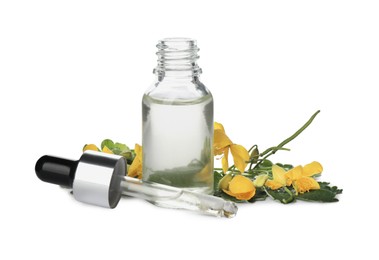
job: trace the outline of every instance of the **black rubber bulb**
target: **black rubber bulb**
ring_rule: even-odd
[[[39,179],[43,180],[42,181],[55,184],[68,187],[72,187],[75,176],[76,169],[79,161],[75,161],[56,157],[45,155],[38,160],[35,167],[35,171]]]

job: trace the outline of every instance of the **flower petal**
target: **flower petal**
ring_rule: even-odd
[[[102,152],[110,154],[113,154],[112,150],[111,150],[106,146],[104,146],[102,150]]]
[[[248,178],[244,176],[240,175],[236,175],[229,183],[229,191],[235,194],[244,193],[250,192],[254,190],[255,192],[255,187],[252,181]]]
[[[222,130],[222,132],[224,132],[225,134],[225,132],[224,128],[222,124],[217,122],[214,122],[214,130]]]
[[[300,178],[294,182],[294,185],[293,185],[297,193],[302,193],[307,192],[310,190],[315,190],[320,189],[320,186],[318,182],[312,178],[310,177],[302,177]]]
[[[276,190],[284,186],[284,185],[274,180],[268,180],[265,182],[265,186],[266,186],[273,190]]]
[[[88,144],[83,147],[83,152],[87,150],[100,151],[98,147],[96,145],[92,144]]]
[[[287,185],[291,185],[293,181],[294,181],[302,177],[303,175],[303,167],[301,166],[297,166],[293,168],[286,173],[285,176],[287,179]]]
[[[138,157],[142,159],[142,146],[138,144],[135,144],[135,148],[134,150],[136,154],[136,157]]]
[[[316,174],[320,174],[323,170],[323,168],[322,166],[319,162],[315,161],[311,162],[313,163],[308,164],[303,167],[303,175],[306,176],[312,176]]]
[[[279,183],[283,186],[287,185],[286,184],[286,175],[285,177],[286,172],[283,168],[277,165],[274,165],[272,166],[273,180]]]
[[[129,168],[128,174],[126,174],[130,177],[138,177],[140,180],[142,177],[142,164],[141,164],[136,161],[136,163],[134,163],[134,160],[132,164]]]
[[[255,192],[255,188],[253,191],[250,191],[245,193],[235,194],[235,198],[239,199],[240,200],[249,200],[253,197],[254,197],[256,190]]]
[[[240,200],[248,200],[252,198],[255,195],[256,189],[252,181],[248,178],[241,175],[236,175],[229,183],[229,190],[227,190],[223,189],[223,191],[229,195],[234,197]]]
[[[235,197],[235,194],[229,191],[230,190],[223,189],[223,192],[233,197]]]
[[[222,161],[221,161],[224,174],[225,173],[226,173],[229,167],[228,160],[229,149],[228,147],[224,149],[223,148],[223,152],[224,156],[222,157]]]
[[[215,155],[219,155],[221,154],[223,149],[228,146],[232,144],[232,142],[229,138],[225,133],[225,132],[219,129],[216,129],[214,132],[214,144],[213,142],[214,153]]]
[[[243,146],[235,144],[231,144],[230,147],[231,152],[233,157],[234,163],[234,164],[238,170],[242,173],[245,169],[248,161],[250,157],[248,152]]]
[[[134,177],[142,178],[142,148],[139,144],[135,144],[135,149],[136,156],[133,161],[129,168],[127,176]]]

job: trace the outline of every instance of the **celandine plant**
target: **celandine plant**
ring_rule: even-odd
[[[233,143],[226,133],[225,129],[221,123],[214,122],[214,139],[213,146],[215,159],[221,159],[222,168],[214,168],[214,195],[237,202],[253,202],[266,199],[268,197],[285,204],[293,202],[297,200],[325,202],[335,202],[339,200],[335,197],[342,193],[342,189],[332,186],[327,182],[320,182],[316,180],[321,174],[323,170],[321,163],[314,161],[303,166],[301,165],[295,167],[291,164],[273,163],[267,158],[273,155],[278,151],[290,151],[284,146],[294,139],[309,126],[320,111],[316,111],[311,117],[303,126],[292,135],[276,146],[271,147],[261,152],[256,144],[248,150],[241,145]],[[116,143],[109,139],[105,139],[101,144],[101,150],[94,144],[85,145],[82,151],[89,150],[94,150],[121,155],[125,157],[129,165],[127,175],[133,177],[142,178],[142,147],[137,143],[132,151],[126,144]],[[230,168],[228,163],[229,151],[233,158],[234,163]],[[202,173],[198,173],[200,178]]]

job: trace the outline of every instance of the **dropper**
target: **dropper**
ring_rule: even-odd
[[[144,199],[160,207],[191,210],[208,215],[231,218],[235,216],[238,209],[235,203],[223,200],[222,198],[188,191],[166,185],[141,180],[125,176],[126,170],[126,162],[123,156],[92,151],[85,151],[78,161],[71,160],[45,155],[38,160],[35,167],[36,175],[43,181],[67,187],[72,188],[73,194],[76,200],[86,203],[109,208],[115,208],[120,200],[121,195],[125,195]]]

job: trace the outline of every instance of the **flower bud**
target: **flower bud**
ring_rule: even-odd
[[[230,173],[226,175],[220,180],[218,185],[219,189],[224,190],[224,189],[227,190],[229,186],[229,182],[233,179],[232,175]]]
[[[259,188],[263,186],[268,178],[268,175],[266,174],[262,174],[260,175],[259,175],[255,178],[254,183],[253,181],[255,187]]]

